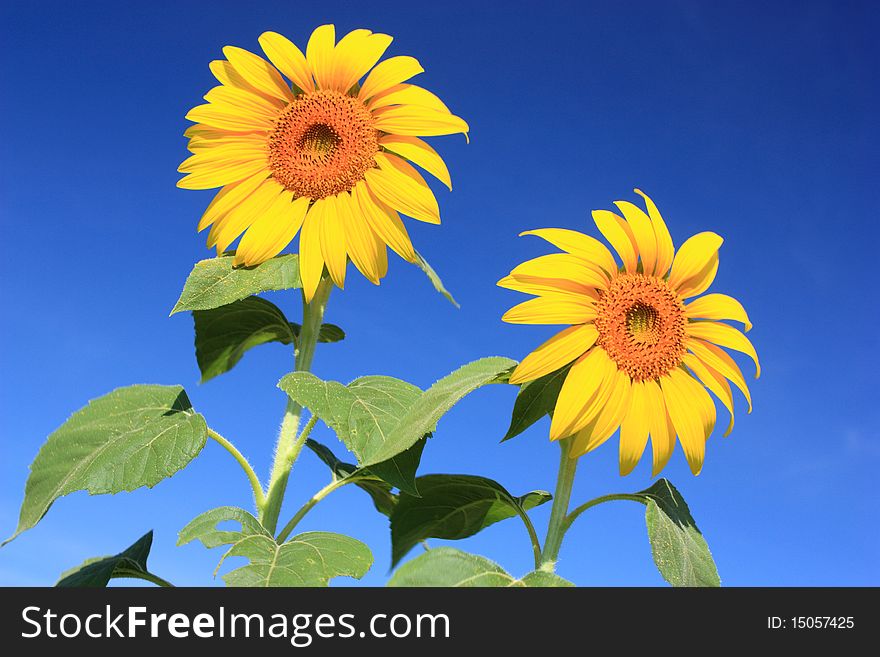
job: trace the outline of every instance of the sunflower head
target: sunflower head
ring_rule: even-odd
[[[436,95],[407,81],[424,70],[416,59],[404,55],[380,61],[393,38],[359,28],[336,40],[334,25],[324,25],[313,31],[304,53],[283,35],[268,31],[258,38],[267,59],[232,45],[222,49],[225,59],[212,62],[209,68],[220,83],[205,95],[206,103],[193,108],[186,117],[195,123],[186,131],[192,155],[178,167],[186,175],[177,185],[189,189],[221,188],[198,223],[200,231],[210,226],[207,245],[223,252],[240,237],[234,264],[252,267],[278,254],[299,234],[300,271],[306,298],[310,300],[326,267],[337,286],[343,287],[348,259],[376,285],[387,271],[386,245],[412,263],[417,258],[400,213],[428,223],[440,223],[439,208],[432,191],[411,161],[452,188],[444,160],[420,137],[468,132],[468,124],[451,112]]]
[[[742,391],[751,409],[751,397],[742,372],[723,347],[747,354],[755,361],[757,377],[761,371],[754,347],[744,334],[722,320],[739,321],[748,332],[752,326],[742,304],[725,294],[703,294],[714,280],[722,238],[708,231],[687,239],[676,253],[666,224],[652,200],[639,190],[635,190],[645,201],[646,211],[627,201],[615,202],[621,214],[599,209],[592,213],[596,226],[618,254],[620,265],[606,246],[595,238],[567,229],[552,228],[523,232],[543,238],[563,251],[524,262],[497,284],[537,297],[513,307],[502,318],[510,323],[570,325],[527,356],[511,375],[510,383],[525,383],[570,365],[554,408],[550,432],[551,440],[571,437],[571,455],[575,458],[599,446],[620,429],[620,474],[629,474],[642,456],[650,436],[655,476],[668,463],[678,437],[694,475],[702,469],[706,442],[714,427],[717,412],[707,389],[721,401],[731,414],[726,436],[733,428],[733,398],[729,381]]]

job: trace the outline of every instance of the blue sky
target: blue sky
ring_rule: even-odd
[[[414,54],[427,70],[420,79],[471,125],[471,144],[459,136],[432,140],[453,172],[454,192],[436,186],[444,225],[408,224],[415,242],[462,304],[458,311],[434,292],[419,270],[395,258],[380,288],[351,275],[344,292],[335,291],[326,317],[349,333],[344,343],[320,347],[314,366],[318,376],[346,381],[366,373],[391,374],[425,387],[460,365],[488,354],[521,358],[554,329],[504,325],[499,317],[519,296],[493,285],[519,261],[547,252],[538,240],[515,237],[521,230],[552,225],[595,232],[588,213],[643,189],[659,204],[677,244],[700,230],[714,230],[726,238],[714,290],[733,294],[747,306],[765,374],[751,386],[756,410],[748,416],[741,398],[733,436],[710,438],[703,474],[694,479],[678,449],[665,473],[685,494],[727,585],[880,585],[876,474],[880,453],[875,378],[878,348],[876,189],[878,163],[877,7],[855,2],[734,3],[730,2],[505,3],[181,2],[3,3],[0,9],[0,224],[4,254],[0,261],[0,447],[0,535],[13,532],[29,464],[47,435],[90,398],[131,383],[181,383],[212,426],[232,439],[265,474],[285,399],[274,383],[293,366],[287,348],[274,344],[254,350],[229,374],[199,386],[190,317],[167,316],[194,261],[210,256],[194,226],[212,194],[175,189],[176,167],[185,156],[184,115],[214,83],[207,66],[227,43],[255,50],[260,32],[277,30],[302,45],[315,25],[334,21],[338,33],[362,26],[396,37],[389,54]],[[152,527],[156,532],[151,569],[180,585],[209,584],[219,553],[194,544],[175,549],[176,532],[196,514],[219,505],[250,506],[248,483],[227,454],[212,443],[187,469],[152,490],[95,498],[79,493],[58,501],[40,525],[0,551],[0,585],[52,584],[58,573],[87,557],[117,552]],[[493,385],[467,398],[442,420],[419,472],[477,473],[497,479],[515,493],[553,488],[558,449],[547,440],[547,420],[501,446],[516,389]],[[662,585],[650,558],[641,506],[619,502],[594,508],[577,522],[562,549],[559,573],[581,585]],[[360,491],[343,489],[316,508],[302,528],[343,531],[369,543],[377,561],[364,583],[383,584],[391,555],[387,524]],[[573,500],[642,489],[652,482],[648,458],[627,479],[617,475],[615,440],[582,460]],[[496,559],[516,575],[529,570],[531,554],[523,527],[511,519],[457,546]],[[297,463],[284,513],[288,514],[327,481],[324,467],[308,454]],[[295,320],[299,301],[293,292],[269,295]],[[315,436],[340,449],[329,430],[320,425]],[[542,528],[550,506],[533,512]]]

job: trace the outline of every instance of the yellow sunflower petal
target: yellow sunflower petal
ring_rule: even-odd
[[[691,237],[683,243],[675,256],[668,281],[672,288],[678,290],[682,287],[692,287],[694,279],[703,280],[712,268],[713,257],[715,259],[717,269],[717,253],[724,239],[712,232],[702,232]]]
[[[243,89],[221,85],[212,88],[205,94],[204,99],[213,104],[219,109],[233,113],[240,113],[244,116],[251,114],[257,114],[263,117],[268,121],[273,121],[279,116],[279,107],[268,102],[262,97]]]
[[[594,222],[599,230],[619,255],[626,271],[630,273],[636,273],[638,254],[636,250],[636,242],[628,223],[616,214],[605,210],[596,210],[592,212]]]
[[[300,234],[299,265],[303,291],[306,302],[310,302],[313,297],[322,277],[325,263],[321,251],[321,226],[326,199],[319,199],[313,203],[304,221]]]
[[[358,97],[365,102],[375,95],[385,91],[403,82],[424,71],[421,65],[415,58],[408,56],[396,56],[378,63],[367,76],[359,92]]]
[[[651,220],[656,238],[657,246],[657,258],[655,268],[655,275],[662,277],[666,275],[674,259],[674,247],[672,239],[668,229],[662,217],[652,199],[639,189],[635,189],[634,192],[640,195],[645,201],[649,216]]]
[[[573,435],[571,450],[573,455],[582,455],[597,448],[609,439],[621,425],[629,405],[632,387],[631,378],[620,370],[615,370],[611,375],[612,382],[609,395],[593,421]]]
[[[510,377],[510,384],[518,384],[533,380],[559,369],[575,360],[592,348],[598,337],[598,332],[593,324],[586,324],[565,329],[542,344],[526,357],[516,368]]]
[[[687,334],[693,337],[705,340],[709,342],[741,352],[752,358],[756,367],[756,378],[760,377],[761,368],[756,351],[750,340],[737,329],[726,324],[712,321],[689,322],[686,327]]]
[[[253,176],[225,186],[217,193],[205,211],[199,222],[197,231],[201,231],[210,225],[221,216],[240,203],[254,191],[268,176],[268,172],[261,171]]]
[[[633,204],[627,201],[616,201],[615,204],[622,213],[630,228],[634,237],[639,257],[642,262],[643,273],[650,275],[654,274],[657,261],[657,240],[651,220],[646,213]]]
[[[224,130],[248,132],[257,131],[268,131],[273,127],[273,123],[266,117],[260,114],[246,113],[237,112],[208,103],[194,107],[184,116],[188,120]]]
[[[748,404],[748,413],[752,412],[752,403],[749,389],[741,370],[729,354],[719,347],[709,342],[691,338],[686,341],[686,347],[698,357],[705,365],[721,374],[734,383],[743,394]]]
[[[416,85],[406,83],[402,83],[393,86],[373,96],[367,105],[371,110],[392,105],[413,105],[426,107],[444,113],[451,114],[449,109],[440,98],[428,90]]]
[[[208,247],[216,247],[219,254],[224,252],[235,239],[251,225],[282,192],[283,188],[271,179],[267,179],[253,192],[214,223],[208,234],[207,241]]]
[[[255,266],[275,256],[293,240],[301,226],[309,204],[309,198],[299,198],[294,201],[292,192],[285,190],[250,226],[242,238],[236,250],[234,265]]]
[[[359,182],[352,191],[353,196],[357,198],[357,204],[372,229],[381,240],[405,260],[414,263],[417,259],[410,237],[397,212],[387,206],[374,196],[364,182]]]
[[[397,105],[373,110],[374,124],[378,130],[393,134],[415,136],[437,136],[469,132],[469,126],[464,120],[457,116],[426,107],[414,105]]]
[[[576,361],[566,376],[556,402],[551,423],[550,436],[551,440],[558,440],[576,432],[569,428],[580,422],[584,413],[595,399],[603,397],[612,382],[612,363],[603,349],[596,347]]]
[[[218,166],[201,170],[197,173],[190,173],[177,182],[177,187],[188,189],[209,189],[219,187],[240,181],[267,170],[265,163],[255,160],[234,164]]]
[[[541,297],[523,302],[513,307],[502,316],[502,320],[509,323],[524,324],[581,324],[593,321],[596,317],[596,310],[594,306],[581,299],[572,296],[567,298],[561,298]]]
[[[375,236],[366,220],[361,215],[360,209],[356,207],[357,200],[348,193],[344,192],[337,196],[337,208],[342,219],[346,242],[346,247],[352,261],[359,271],[369,280],[375,284],[380,282],[378,245]]]
[[[326,89],[330,87],[332,80],[332,71],[333,55],[335,44],[335,26],[330,24],[320,26],[314,30],[307,43],[306,52],[307,62],[317,83],[317,88]]]
[[[265,149],[248,145],[233,144],[217,146],[194,154],[182,162],[178,167],[178,171],[187,173],[204,172],[211,169],[220,169],[241,164],[255,162],[265,168],[267,165],[265,157]]]
[[[586,296],[595,301],[599,298],[596,290],[582,285],[560,279],[547,279],[536,277],[507,275],[496,283],[500,287],[537,296],[565,296],[574,295],[579,297]]]
[[[338,287],[343,288],[345,280],[347,260],[347,242],[341,213],[338,207],[338,199],[334,196],[329,196],[324,199],[324,207],[319,231],[321,252],[329,273],[334,282]]]
[[[343,93],[347,93],[379,60],[392,41],[392,37],[385,34],[373,34],[368,30],[354,30],[342,38],[335,47],[333,58],[333,80],[334,88]]]
[[[371,192],[384,203],[396,210],[421,221],[434,224],[440,224],[439,207],[433,193],[423,178],[413,167],[397,156],[378,152],[375,157],[380,168],[368,169],[364,175]]]
[[[590,288],[603,289],[608,288],[608,277],[601,269],[597,269],[588,262],[577,256],[566,253],[540,256],[520,264],[512,270],[511,275],[515,277],[525,277],[567,280]]]
[[[273,95],[267,94],[249,83],[243,76],[238,73],[231,63],[225,60],[215,60],[209,63],[210,70],[217,80],[226,86],[245,90],[259,96],[265,101],[279,108],[283,108],[287,103],[287,99],[282,100]]]
[[[383,136],[379,139],[379,144],[388,150],[411,161],[433,175],[446,185],[452,191],[452,185],[450,175],[446,164],[437,152],[429,145],[417,137],[388,134]]]
[[[686,305],[686,314],[688,318],[716,320],[732,320],[742,322],[747,333],[751,329],[752,325],[744,308],[738,300],[725,294],[713,293],[698,298]]]
[[[660,378],[660,384],[670,417],[677,433],[692,473],[696,476],[701,471],[705,454],[705,443],[714,425],[715,418],[714,405],[705,389],[694,379],[682,370],[677,368]]]
[[[616,274],[618,269],[613,257],[608,248],[597,239],[574,230],[557,228],[547,228],[521,232],[520,236],[532,235],[540,237],[563,251],[581,258],[592,265],[601,269],[609,275]]]
[[[731,433],[734,425],[734,409],[732,392],[726,378],[706,365],[692,353],[687,353],[682,360],[683,364],[710,390],[714,393],[727,409],[730,414],[730,422],[724,434],[725,437]]]
[[[622,476],[628,475],[634,469],[644,452],[648,439],[650,428],[649,393],[647,389],[648,384],[653,385],[653,381],[632,383],[629,406],[620,427],[619,456],[619,469]]]
[[[656,476],[666,465],[674,452],[676,432],[671,420],[668,415],[662,391],[658,383],[653,380],[645,381],[645,391],[647,395],[647,409],[649,414],[650,436],[652,447],[652,476]]]
[[[259,42],[263,50],[271,62],[276,67],[294,83],[303,92],[314,92],[314,83],[308,63],[302,51],[287,38],[275,32],[266,31],[259,38]]]
[[[225,46],[223,50],[224,55],[236,71],[252,86],[269,95],[282,100],[291,101],[294,97],[292,91],[275,68],[267,61],[255,54],[241,48],[233,46]]]

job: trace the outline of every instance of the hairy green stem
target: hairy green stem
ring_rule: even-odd
[[[347,484],[355,482],[359,478],[355,476],[342,479],[335,479],[312,496],[295,514],[278,535],[277,542],[282,543],[286,540],[298,524],[313,507],[335,490]]]
[[[533,551],[535,567],[536,569],[540,568],[542,560],[542,554],[540,542],[534,526],[526,511],[519,504],[515,505],[517,513],[522,520],[527,530]]]
[[[296,438],[303,409],[301,405],[289,399],[287,405],[276,446],[274,461],[266,494],[266,501],[259,518],[270,534],[275,532],[290,472],[304,443],[305,437]],[[326,306],[333,284],[329,278],[322,278],[310,303],[303,302],[303,320],[295,351],[295,371],[309,371],[311,366]]]
[[[630,494],[609,494],[598,497],[579,506],[566,516],[563,522],[563,532],[567,531],[576,519],[585,511],[595,506],[606,502],[620,500],[625,500],[638,502],[644,505],[648,503],[645,496]]]
[[[578,462],[577,458],[570,458],[570,438],[560,440],[560,462],[547,534],[541,556],[539,569],[554,573],[559,552],[566,529],[565,522],[568,511],[572,488]]]
[[[248,461],[232,443],[211,428],[207,428],[207,435],[214,440],[230,453],[243,469],[248,478],[253,491],[254,498],[257,509],[261,510],[265,503],[264,493],[258,478],[254,470]]]

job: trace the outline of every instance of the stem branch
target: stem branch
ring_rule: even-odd
[[[279,544],[284,542],[289,536],[293,530],[311,509],[332,492],[345,485],[356,481],[359,477],[349,477],[342,479],[335,479],[313,495],[295,514],[291,519],[284,527],[276,539]]]
[[[214,440],[230,453],[241,466],[248,478],[253,491],[256,507],[260,511],[265,503],[264,493],[258,478],[254,470],[248,461],[233,444],[211,428],[207,428],[207,435]]]

